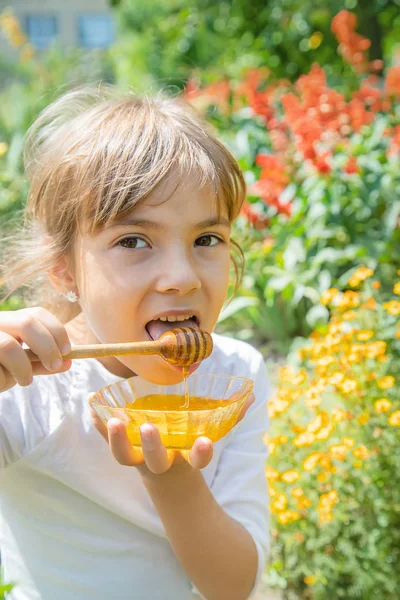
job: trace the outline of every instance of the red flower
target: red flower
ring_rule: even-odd
[[[359,73],[363,73],[368,71],[369,66],[367,58],[367,51],[371,44],[370,40],[356,33],[355,30],[357,26],[357,17],[352,13],[346,10],[342,10],[332,19],[331,28],[339,43],[338,49],[345,61],[352,65],[355,71]]]
[[[358,173],[360,172],[360,168],[358,165],[356,158],[353,156],[351,156],[344,167],[344,171],[348,174],[353,174]]]
[[[328,160],[327,159],[329,155],[329,153],[324,153],[323,155],[319,156],[316,157],[313,162],[318,171],[322,174],[327,174],[331,172],[331,166]]]
[[[385,86],[388,93],[395,95],[400,95],[400,65],[398,65],[387,69]]]
[[[260,230],[265,229],[270,224],[270,219],[269,219],[260,213],[254,210],[253,206],[249,202],[245,201],[242,207],[241,211],[241,215],[245,216],[250,225],[254,227],[255,229]]]

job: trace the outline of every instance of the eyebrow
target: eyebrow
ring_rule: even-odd
[[[161,231],[165,229],[164,225],[151,220],[135,218],[131,217],[119,221],[115,221],[110,227],[129,226],[133,226],[142,228],[146,228]],[[229,220],[223,217],[217,218],[218,217],[213,217],[202,221],[194,225],[194,228],[199,230],[214,226],[221,225],[228,227],[231,225]]]

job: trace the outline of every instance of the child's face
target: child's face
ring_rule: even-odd
[[[199,189],[189,177],[178,185],[174,177],[161,185],[125,218],[93,236],[80,236],[77,241],[75,258],[76,268],[75,276],[84,318],[91,340],[103,343],[151,340],[148,329],[154,333],[152,326],[146,328],[147,324],[162,314],[195,315],[201,329],[212,332],[227,294],[229,274],[230,254],[229,250],[230,226],[226,209],[222,209],[218,220],[217,202],[210,185]],[[133,372],[155,383],[171,384],[181,380],[182,374],[159,356],[127,356],[105,361],[106,367],[126,377]],[[161,327],[172,329],[177,325],[165,324]]]

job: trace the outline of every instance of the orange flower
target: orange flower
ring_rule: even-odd
[[[360,168],[358,165],[356,158],[353,156],[348,159],[348,160],[344,167],[344,169],[345,173],[350,174],[360,173]]]
[[[400,65],[396,65],[387,69],[385,86],[388,93],[395,95],[400,95]]]

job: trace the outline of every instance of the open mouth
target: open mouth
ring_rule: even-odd
[[[200,328],[200,321],[197,315],[187,312],[183,312],[179,314],[164,314],[148,322],[145,327],[148,334],[152,340],[156,340],[160,338],[162,334],[173,329],[180,328]]]

